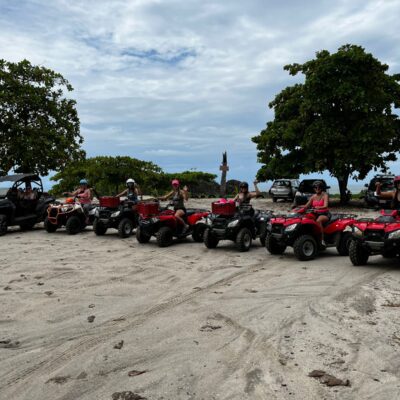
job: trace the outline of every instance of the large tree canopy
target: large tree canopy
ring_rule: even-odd
[[[74,100],[65,97],[64,91],[73,91],[72,87],[62,75],[44,67],[31,65],[30,61],[24,60],[18,63],[11,63],[0,59],[0,168],[6,172],[13,168],[19,172],[35,172],[45,175],[51,170],[60,170],[69,162],[83,158],[84,152],[79,148],[83,141],[80,133],[80,126]]]
[[[326,170],[338,180],[342,201],[345,197],[345,191],[349,177],[362,180],[371,169],[387,170],[386,162],[396,160],[396,154],[400,149],[400,123],[394,109],[400,106],[400,74],[388,75],[388,65],[383,64],[360,46],[344,45],[334,55],[325,50],[318,52],[316,58],[305,63],[288,65],[284,67],[291,75],[304,74],[306,82],[288,87],[281,91],[268,106],[274,109],[275,116],[273,121],[268,122],[266,128],[252,140],[257,144],[259,162],[264,164],[258,173],[258,179],[264,180]]]

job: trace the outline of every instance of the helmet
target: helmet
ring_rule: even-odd
[[[70,197],[68,198],[67,198],[65,202],[67,203],[65,204],[70,204],[74,203],[74,198]]]
[[[127,186],[132,185],[136,184],[135,183],[135,180],[131,178],[129,178],[128,180],[127,178],[126,184]]]
[[[242,188],[246,188],[247,191],[249,188],[249,186],[247,182],[244,181],[240,183],[239,187],[240,189]]]
[[[87,185],[88,183],[89,182],[85,179],[81,179],[79,183],[81,184],[79,185]]]
[[[314,180],[313,187],[314,188],[319,188],[323,189],[324,185],[323,182],[322,182],[318,180],[316,180],[315,182]]]
[[[400,183],[400,176],[395,176],[394,181],[394,185],[398,185],[396,184]]]
[[[171,183],[173,187],[174,186],[179,186],[180,184],[179,180],[177,179],[173,179]]]

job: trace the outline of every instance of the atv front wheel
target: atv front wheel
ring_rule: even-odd
[[[356,240],[352,240],[349,247],[349,253],[350,259],[353,265],[356,266],[366,265],[369,258],[369,254],[367,250],[363,248],[361,244],[357,241]]]
[[[7,224],[7,217],[4,215],[0,215],[0,236],[6,235],[8,227]]]
[[[204,233],[205,231],[205,227],[201,225],[196,225],[193,230],[192,237],[195,242],[203,242]]]
[[[296,256],[300,261],[306,261],[314,259],[318,251],[317,241],[310,235],[303,235],[296,239],[293,245],[293,249]]]
[[[159,247],[167,247],[171,245],[173,240],[173,237],[171,229],[167,227],[161,227],[157,233],[156,236],[157,242]]]
[[[133,223],[130,219],[126,218],[123,218],[120,222],[118,226],[118,233],[121,238],[125,238],[129,237],[132,233],[133,227]]]
[[[208,228],[204,230],[203,241],[206,247],[210,249],[215,248],[216,248],[219,242],[219,240],[216,235],[211,229]]]
[[[82,231],[82,224],[80,218],[74,215],[69,217],[66,223],[66,230],[68,234],[73,235],[74,235]]]
[[[247,228],[242,228],[238,233],[236,237],[236,241],[235,241],[237,249],[241,252],[249,251],[250,248],[252,243],[252,236],[251,231]]]
[[[279,244],[275,238],[270,234],[267,234],[265,242],[265,246],[267,250],[268,250],[270,254],[279,255],[284,253],[286,249],[286,245]]]
[[[57,230],[58,226],[54,224],[52,224],[49,220],[47,216],[44,221],[44,226],[45,230],[49,233],[53,233]]]
[[[136,230],[136,238],[138,242],[142,244],[147,243],[150,241],[151,237],[152,236],[148,234],[142,230],[140,226],[138,226]]]
[[[348,256],[349,254],[349,247],[352,239],[352,235],[350,232],[346,232],[344,233],[343,233],[337,246],[336,247],[337,250],[339,255],[342,256]]]
[[[96,235],[100,236],[105,235],[105,234],[107,231],[107,226],[97,218],[95,218],[95,219],[93,222],[93,231],[94,231]]]

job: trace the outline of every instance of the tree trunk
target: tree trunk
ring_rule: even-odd
[[[344,175],[346,176],[337,177],[340,193],[340,204],[343,205],[347,204],[349,200],[349,197],[347,193],[347,187],[349,176],[349,174]]]

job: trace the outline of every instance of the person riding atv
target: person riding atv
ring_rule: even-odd
[[[303,208],[299,210],[300,213],[310,208],[312,208],[315,214],[317,214],[316,222],[317,222],[321,229],[322,235],[321,243],[325,246],[324,236],[323,232],[323,228],[324,224],[328,222],[330,218],[330,213],[328,207],[329,200],[328,195],[323,189],[324,185],[321,181],[315,181],[313,184],[313,188],[315,193],[308,201]]]
[[[74,198],[77,198],[84,209],[86,213],[87,212],[91,209],[92,199],[92,194],[91,190],[88,186],[88,181],[85,179],[81,179],[79,183],[81,185],[75,191],[71,192],[65,192],[64,195],[66,196],[70,196]]]
[[[184,217],[186,213],[186,209],[184,203],[186,201],[188,201],[189,197],[188,193],[188,189],[186,185],[180,190],[180,183],[178,179],[173,179],[171,183],[173,190],[164,196],[158,197],[158,200],[165,201],[171,199],[171,204],[174,208],[175,214],[176,219],[183,225],[183,233],[189,229],[189,225],[185,222]]]
[[[394,189],[393,191],[386,191],[384,192],[380,189],[382,189],[382,183],[378,181],[377,183],[376,181],[376,193],[379,197],[383,199],[392,200],[391,203],[391,208],[393,209],[400,210],[400,176],[395,176],[393,181]]]
[[[139,200],[139,196],[142,201],[142,195],[139,187],[136,183],[134,179],[130,178],[126,180],[126,189],[114,197],[121,197],[126,196],[128,200],[134,203],[135,205]]]
[[[261,193],[257,187],[258,181],[255,180],[253,183],[255,188],[255,192],[249,192],[249,187],[248,183],[244,181],[240,183],[239,188],[239,192],[235,197],[233,200],[236,202],[239,207],[246,204],[250,204],[251,199],[254,198],[258,197]]]

